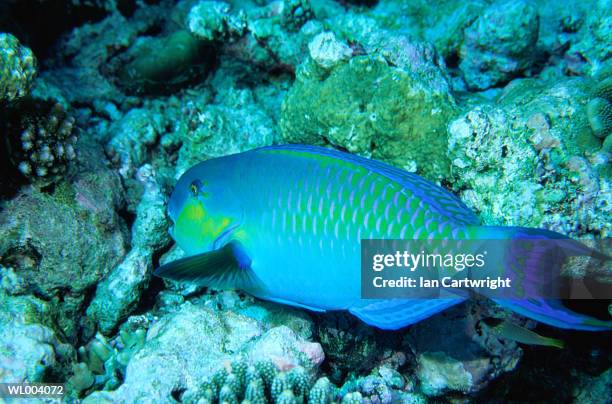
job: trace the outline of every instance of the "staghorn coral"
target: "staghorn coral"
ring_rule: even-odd
[[[0,101],[13,101],[28,95],[37,71],[37,61],[32,51],[28,48],[20,44],[19,40],[14,36],[8,33],[0,33]]]
[[[28,99],[15,104],[6,111],[6,120],[4,124],[6,132],[4,141],[6,142],[10,160],[23,176],[31,182],[46,185],[62,179],[66,173],[71,162],[76,159],[77,131],[75,125],[75,119],[67,114],[63,107],[58,103]]]

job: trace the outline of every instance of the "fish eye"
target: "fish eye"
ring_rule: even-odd
[[[192,195],[193,196],[197,196],[200,192],[202,188],[202,184],[201,181],[197,180],[193,180],[189,186],[189,189]]]

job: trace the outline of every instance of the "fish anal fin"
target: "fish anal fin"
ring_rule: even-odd
[[[466,299],[463,298],[442,298],[438,299],[400,299],[378,300],[362,300],[359,304],[349,308],[351,313],[369,325],[375,326],[382,329],[392,330],[396,330],[415,323],[432,316],[450,307],[460,303]]]

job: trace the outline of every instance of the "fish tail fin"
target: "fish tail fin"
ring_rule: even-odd
[[[516,285],[523,288],[516,297],[561,297],[561,291],[557,288],[561,287],[561,278],[562,268],[567,258],[575,256],[587,256],[603,261],[612,259],[611,257],[567,236],[549,230],[520,227],[484,227],[476,229],[478,239],[487,239],[494,250],[496,257],[500,257],[502,261],[493,274],[510,277]],[[582,297],[592,298],[595,294],[588,294]],[[489,240],[501,240],[499,243]],[[608,288],[607,292],[612,292]]]
[[[612,259],[611,257],[567,236],[549,230],[518,227],[492,227],[484,226],[474,229],[477,238],[485,240],[507,240],[497,244],[499,249],[496,253],[501,257],[502,275],[513,279],[510,295],[493,299],[499,304],[527,317],[556,327],[585,330],[612,330],[612,321],[595,318],[591,316],[575,312],[562,305],[560,297],[568,295],[567,289],[564,293],[562,288],[566,288],[569,281],[573,288],[575,281],[561,276],[562,267],[566,258],[574,256],[588,256],[604,261]],[[581,298],[608,298],[612,295],[610,285],[598,285],[591,287],[586,285]]]
[[[612,259],[611,257],[567,236],[550,230],[524,227],[485,226],[473,226],[471,228],[478,239],[496,240],[497,239],[514,241],[521,240],[549,240],[555,242],[550,244],[567,257],[572,256],[590,256],[602,260],[608,260]]]

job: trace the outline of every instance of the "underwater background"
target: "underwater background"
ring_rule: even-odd
[[[399,331],[380,331],[345,313],[315,313],[255,299],[241,291],[218,290],[152,277],[155,268],[183,256],[168,233],[167,201],[179,175],[198,162],[267,145],[293,143],[325,146],[376,159],[422,176],[455,193],[487,225],[523,226],[550,229],[578,239],[608,239],[612,230],[612,1],[538,1],[262,0],[212,1],[204,0],[0,0],[0,382],[66,382],[66,402],[305,403],[549,402],[612,403],[612,333],[578,332],[544,326],[499,307],[487,299],[474,299]],[[520,344],[480,324],[486,318],[506,320],[565,342],[564,349]],[[570,303],[609,320],[612,306],[592,301]]]

